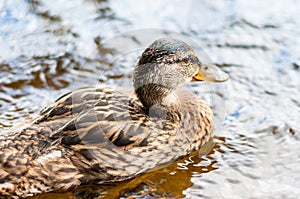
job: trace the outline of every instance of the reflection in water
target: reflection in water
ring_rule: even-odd
[[[300,19],[298,15],[299,3],[291,0],[281,1],[213,1],[205,0],[200,3],[196,0],[186,1],[165,1],[150,5],[145,1],[132,2],[122,1],[88,1],[80,0],[72,1],[60,0],[56,3],[44,0],[29,0],[25,1],[5,0],[0,3],[0,133],[4,133],[13,125],[35,116],[41,108],[49,104],[62,94],[79,87],[100,83],[130,85],[131,81],[131,74],[136,57],[120,60],[121,64],[109,65],[115,49],[108,49],[100,44],[119,33],[133,29],[149,27],[170,29],[187,35],[204,48],[214,62],[230,74],[230,82],[226,83],[226,94],[215,92],[216,99],[226,102],[227,115],[221,130],[215,132],[216,136],[207,151],[199,151],[168,166],[117,185],[81,187],[67,193],[56,193],[37,196],[34,198],[79,198],[84,196],[111,198],[239,198],[297,198],[300,194],[299,184],[300,176],[300,139],[299,135],[300,101],[299,95],[300,91],[299,68],[300,63],[299,36]],[[217,108],[213,107],[217,117]]]

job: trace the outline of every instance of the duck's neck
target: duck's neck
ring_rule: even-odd
[[[150,83],[151,84],[146,84],[134,90],[137,96],[147,110],[148,115],[152,117],[164,118],[170,120],[180,120],[181,117],[180,112],[180,102],[179,102],[177,97],[175,91],[171,90],[170,88],[164,87],[161,85]]]

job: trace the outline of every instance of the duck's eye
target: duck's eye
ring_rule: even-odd
[[[188,65],[189,63],[189,59],[187,58],[183,58],[183,60],[182,60],[185,65]]]

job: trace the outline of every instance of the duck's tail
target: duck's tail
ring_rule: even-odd
[[[69,159],[66,158],[62,149],[54,145],[47,139],[49,139],[43,132],[37,133],[42,130],[35,126],[24,129],[18,133],[14,132],[9,133],[0,136],[0,198],[21,198],[35,195],[39,193],[49,192],[55,190],[67,190],[80,184],[80,179],[82,176],[78,170]]]

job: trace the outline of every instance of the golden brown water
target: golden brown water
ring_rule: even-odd
[[[162,28],[181,33],[195,42],[204,49],[212,61],[230,74],[230,81],[220,87],[221,91],[213,92],[215,99],[227,112],[221,128],[216,131],[213,140],[204,148],[168,166],[141,176],[135,179],[115,185],[81,187],[66,193],[54,193],[37,196],[33,198],[131,198],[298,198],[300,194],[300,77],[300,33],[299,2],[291,0],[281,1],[244,1],[240,0],[222,1],[159,1],[152,5],[145,1],[91,1],[78,0],[72,1],[60,0],[56,2],[41,0],[1,0],[0,6],[0,133],[4,133],[13,125],[34,117],[40,109],[49,104],[64,93],[79,87],[98,84],[131,85],[131,76],[137,54],[117,60],[114,64],[107,66],[108,62],[113,62],[112,58],[116,49],[107,48],[103,42],[123,32],[143,28]],[[217,119],[223,119],[218,106],[213,106]],[[136,37],[128,38],[135,42]]]

